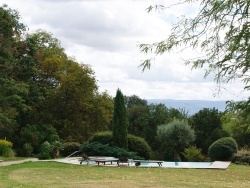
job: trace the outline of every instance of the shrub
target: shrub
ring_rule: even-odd
[[[88,155],[89,156],[108,156],[117,157],[117,158],[126,156],[127,158],[138,159],[143,159],[139,156],[137,156],[135,152],[131,152],[126,150],[127,149],[122,148],[109,146],[108,144],[103,144],[95,142],[94,142],[87,144],[83,145],[80,147],[80,151]]]
[[[208,152],[209,155],[212,161],[218,160],[223,161],[229,161],[232,159],[233,155],[233,154],[237,152],[238,148],[236,141],[231,137],[225,137],[220,139],[219,139],[216,141],[209,147]]]
[[[41,151],[38,156],[39,159],[50,159],[51,154],[52,150],[52,148],[49,142],[47,141],[45,141],[41,146]]]
[[[112,144],[112,132],[110,131],[107,131],[103,132],[99,132],[95,134],[89,139],[89,143],[96,142],[103,144]]]
[[[183,153],[182,151],[181,153],[187,161],[192,162],[197,162],[204,161],[204,156],[202,154],[201,149],[199,149],[193,146],[190,147],[185,149]]]
[[[133,134],[128,134],[127,138],[128,140],[128,150],[134,152],[138,153],[137,154],[145,159],[149,159],[151,155],[151,149],[150,147],[144,139],[140,137],[132,135]],[[112,132],[108,131],[104,131],[106,132],[101,132],[97,133],[94,135],[92,137],[89,141],[89,143],[96,142],[103,144],[109,144],[111,147],[112,143]]]
[[[151,149],[150,147],[144,139],[140,137],[129,134],[128,135],[128,150],[131,151],[138,153],[136,154],[144,158],[145,159],[149,159],[151,155]]]
[[[51,145],[51,152],[52,150],[51,157],[54,158],[58,158],[60,155],[60,151],[63,150],[63,143],[59,141],[55,140],[57,141],[53,141]]]
[[[67,142],[63,144],[63,150],[61,151],[61,155],[64,157],[68,156],[79,150],[79,149],[81,145],[80,143],[76,142]]]
[[[25,143],[23,146],[22,152],[22,156],[28,157],[32,155],[34,149],[33,148],[32,144],[30,143]]]
[[[0,156],[7,157],[13,157],[14,155],[14,151],[12,149],[13,144],[11,142],[4,140],[0,140]]]
[[[232,162],[236,163],[237,164],[250,165],[250,148],[248,146],[244,146],[246,147],[241,148],[234,156],[232,160]]]

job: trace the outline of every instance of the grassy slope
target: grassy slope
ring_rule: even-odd
[[[221,187],[248,187],[250,184],[250,166],[231,165],[227,170],[190,169],[174,169],[158,168],[110,167],[84,166],[72,165],[53,162],[28,162],[23,164],[0,167],[0,188],[15,187],[49,187],[57,188],[66,187],[85,187],[92,188],[109,187],[113,188],[117,187],[121,188],[148,187],[160,188],[161,187]]]

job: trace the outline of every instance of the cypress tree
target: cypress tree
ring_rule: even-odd
[[[127,133],[128,123],[126,110],[124,97],[120,89],[118,89],[116,95],[114,105],[113,127],[113,141],[114,145],[119,147],[127,149],[128,145],[127,138]]]

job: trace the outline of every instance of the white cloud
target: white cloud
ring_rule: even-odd
[[[216,85],[213,80],[213,76],[209,76],[205,81],[203,78],[204,70],[191,70],[191,66],[184,66],[182,59],[188,58],[196,53],[192,50],[188,50],[182,53],[178,53],[166,54],[156,59],[156,63],[152,64],[151,70],[146,70],[143,74],[141,68],[137,68],[145,56],[139,52],[138,44],[142,43],[155,42],[164,39],[170,33],[171,25],[180,15],[194,14],[197,9],[197,4],[189,7],[182,5],[168,9],[166,15],[158,12],[146,13],[145,9],[152,4],[162,4],[167,2],[161,0],[27,0],[23,1],[17,0],[0,0],[0,4],[7,4],[11,8],[19,11],[23,22],[30,28],[30,32],[39,29],[43,29],[54,34],[52,35],[60,40],[68,55],[73,56],[80,62],[90,64],[94,71],[97,78],[100,91],[108,91],[111,95],[115,95],[117,88],[120,88],[125,95],[137,95],[142,98],[147,99],[159,98],[170,99],[191,99],[214,100],[238,100],[249,96],[248,92],[238,95],[243,89],[242,84],[237,83],[226,86],[227,90],[222,92],[221,96],[213,96],[216,91]],[[167,3],[172,4],[176,0],[169,0]]]

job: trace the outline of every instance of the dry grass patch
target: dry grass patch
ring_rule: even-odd
[[[250,184],[250,166],[231,165],[227,170],[190,169],[181,169],[159,168],[146,168],[124,167],[108,167],[84,166],[65,164],[53,162],[30,162],[6,167],[2,167],[3,172],[0,179],[0,187],[51,187],[55,188],[68,187],[81,187],[96,188],[109,187],[113,188],[117,187],[122,188],[132,188],[136,187],[140,188],[145,187],[153,187],[157,188],[164,187],[204,187],[202,188],[211,187],[248,187]]]

